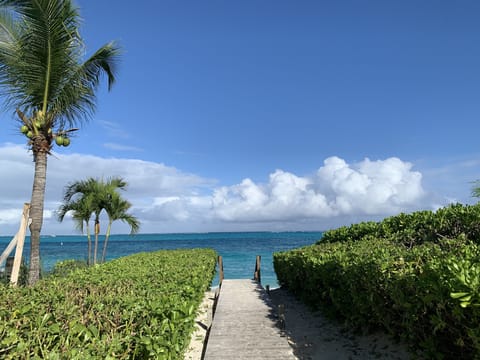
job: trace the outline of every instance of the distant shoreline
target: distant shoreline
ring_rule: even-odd
[[[140,233],[132,235],[125,233],[115,233],[110,236],[123,236],[136,237],[142,235],[152,236],[155,235],[160,235],[164,236],[171,235],[173,236],[178,235],[206,235],[210,234],[214,235],[231,234],[295,234],[322,233],[327,230],[295,231],[297,230],[287,230],[285,231],[229,231],[207,232],[152,232]],[[79,233],[77,234],[42,234],[40,238],[57,237],[71,237],[86,236],[88,235]],[[5,237],[9,237],[13,238],[14,234],[0,234],[0,239]],[[29,235],[26,235],[26,239],[30,237]],[[104,234],[100,234],[100,236],[105,236]]]

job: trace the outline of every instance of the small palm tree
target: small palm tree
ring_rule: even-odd
[[[117,194],[117,189],[121,189],[124,190],[127,184],[122,178],[118,177],[111,177],[106,182],[102,180],[96,180],[96,191],[95,195],[96,199],[95,214],[95,234],[94,257],[94,264],[98,263],[97,262],[98,246],[98,239],[100,231],[100,215],[102,211],[110,207],[110,203],[115,194]],[[104,246],[104,251],[106,251],[105,248],[105,243]]]
[[[105,203],[105,210],[108,216],[108,224],[106,232],[105,239],[103,246],[102,258],[102,262],[104,262],[106,257],[107,247],[108,241],[110,236],[111,228],[113,222],[119,220],[128,224],[131,230],[129,234],[136,234],[139,230],[140,224],[137,218],[127,212],[131,207],[131,203],[126,200],[122,199],[120,195],[116,192],[114,192],[107,203]]]
[[[63,139],[83,120],[88,119],[95,109],[96,90],[103,74],[107,75],[109,88],[114,83],[115,63],[119,53],[119,47],[112,42],[100,48],[84,62],[84,46],[78,30],[80,19],[78,11],[71,0],[0,0],[0,94],[8,106],[14,110],[18,116],[22,131],[28,138],[27,142],[32,152],[35,165],[30,214],[31,220],[30,229],[31,235],[29,284],[34,284],[40,277],[40,233],[42,228],[46,179],[47,157],[51,152],[54,142],[60,145],[68,145],[70,140]]]
[[[64,191],[64,202],[57,212],[58,219],[61,223],[68,212],[73,212],[73,219],[78,229],[83,233],[84,229],[83,223],[85,223],[88,245],[88,264],[92,264],[92,252],[90,226],[90,220],[93,213],[98,209],[98,202],[95,195],[98,186],[95,179],[91,178],[84,181],[73,182],[66,187]]]
[[[78,228],[83,231],[83,223],[86,223],[88,243],[88,258],[90,264],[97,264],[98,244],[100,229],[100,216],[102,211],[106,211],[109,219],[102,254],[102,262],[105,261],[107,246],[113,221],[120,220],[125,222],[130,225],[132,234],[139,230],[139,222],[134,216],[127,213],[127,210],[131,207],[130,203],[122,198],[118,192],[119,189],[124,190],[127,184],[121,177],[114,177],[106,181],[89,178],[86,180],[73,182],[65,187],[63,203],[60,207],[57,214],[60,221],[63,220],[67,212],[72,211],[74,220]],[[89,224],[92,214],[94,215],[94,234],[95,236],[93,254],[93,260],[91,254],[91,241],[89,228]]]
[[[92,215],[92,208],[90,204],[83,198],[73,202],[62,204],[57,213],[58,220],[62,222],[67,212],[73,212],[73,219],[76,226],[82,233],[86,230],[88,246],[88,254],[87,263],[89,266],[92,262],[91,252],[91,236],[89,223]]]

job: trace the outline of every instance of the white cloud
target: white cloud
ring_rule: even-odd
[[[57,154],[49,157],[47,168],[47,180],[45,204],[45,220],[43,229],[48,233],[74,233],[74,226],[69,222],[65,225],[58,223],[55,218],[55,211],[60,204],[64,187],[70,182],[90,177],[105,178],[112,176],[120,176],[127,180],[129,185],[125,195],[132,203],[137,216],[147,212],[154,204],[155,198],[167,196],[192,196],[197,194],[205,188],[210,189],[216,182],[193,174],[188,174],[163,164],[133,159],[105,158],[90,155],[76,154],[67,155],[63,154]],[[0,234],[10,234],[16,232],[21,214],[23,203],[30,201],[34,169],[31,155],[23,145],[3,144],[0,148],[0,208],[0,225],[8,222],[9,226],[0,226]],[[153,232],[162,230],[144,228],[141,230]],[[174,219],[182,219],[181,215],[174,215]]]
[[[63,225],[56,221],[54,212],[59,206],[64,186],[70,182],[92,176],[97,177],[121,176],[130,184],[125,195],[133,205],[132,211],[141,220],[143,232],[168,232],[255,230],[291,230],[314,229],[320,230],[353,218],[380,217],[398,212],[435,206],[422,187],[422,175],[417,171],[412,170],[412,165],[397,158],[373,161],[367,159],[355,164],[349,164],[337,157],[327,158],[317,172],[309,176],[301,176],[281,170],[274,171],[264,183],[257,183],[247,177],[238,184],[227,186],[217,186],[214,180],[183,172],[173,167],[158,163],[132,159],[108,158],[82,154],[60,155],[49,157],[46,195],[44,232],[48,234],[55,233],[76,233],[70,219]],[[0,183],[0,234],[13,234],[17,229],[23,203],[29,201],[33,175],[33,165],[31,156],[22,145],[5,144],[0,147]],[[114,232],[129,232],[126,227],[115,225]]]
[[[137,147],[120,144],[114,143],[104,143],[103,146],[108,149],[119,151],[134,151],[136,152],[143,151],[143,149]]]
[[[8,209],[1,209],[0,212],[0,225],[10,225],[19,223],[19,220],[22,214],[22,210],[17,208],[12,208]]]
[[[103,120],[104,121],[99,121],[100,125],[106,130],[108,136],[116,138],[120,138],[125,139],[130,138],[130,137],[129,133],[125,130],[117,123],[116,122]]]
[[[230,221],[276,221],[310,218],[322,218],[349,215],[376,215],[387,214],[419,207],[424,197],[424,191],[421,184],[421,174],[411,170],[412,165],[393,158],[373,162],[367,159],[353,166],[349,165],[343,160],[337,157],[330,157],[324,161],[324,164],[313,177],[299,177],[293,174],[279,170],[270,175],[269,182],[263,185],[258,185],[247,179],[238,185],[216,189],[213,198],[213,209],[219,218]]]
[[[418,207],[425,194],[421,184],[422,178],[421,173],[412,170],[412,164],[404,162],[397,158],[389,158],[385,160],[371,161],[367,159],[353,166],[349,165],[343,160],[337,157],[332,157],[324,160],[324,166],[320,168],[314,181],[319,189],[323,192],[328,199],[330,208],[337,214],[345,215],[350,214],[365,214],[374,215],[397,212],[407,209]]]

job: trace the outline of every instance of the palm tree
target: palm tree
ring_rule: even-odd
[[[104,262],[106,257],[107,246],[110,235],[112,223],[117,220],[127,223],[130,227],[131,231],[130,234],[136,234],[139,230],[140,224],[137,218],[127,212],[131,207],[131,203],[121,198],[120,194],[113,192],[111,197],[109,201],[105,204],[105,210],[108,216],[108,224],[106,232],[105,239],[103,246],[102,258],[102,262]]]
[[[40,233],[42,228],[47,164],[47,156],[51,151],[53,143],[68,145],[69,141],[63,139],[83,120],[88,119],[95,110],[96,90],[104,73],[107,77],[109,90],[115,79],[114,74],[115,63],[119,54],[119,48],[114,42],[104,45],[85,61],[81,61],[84,55],[84,45],[79,33],[79,12],[70,0],[0,0],[0,94],[5,100],[6,105],[16,111],[24,132],[29,139],[28,144],[33,153],[33,158],[35,165],[30,214],[31,220],[30,228],[31,236],[29,284],[33,284],[39,279],[40,269]]]
[[[73,211],[73,218],[76,223],[78,228],[83,231],[83,227],[78,226],[80,218],[83,225],[84,220],[86,223],[88,246],[88,264],[97,263],[98,244],[98,240],[100,229],[100,214],[103,209],[103,183],[94,178],[90,178],[80,181],[76,181],[66,186],[64,193],[63,203],[57,212],[58,218],[61,222],[68,211]],[[92,260],[90,229],[88,224],[93,213],[94,215],[94,230],[95,240]]]
[[[126,212],[132,206],[129,202],[123,199],[117,191],[119,189],[124,190],[127,184],[121,177],[113,177],[106,181],[93,178],[74,182],[65,187],[63,203],[60,207],[57,213],[58,218],[61,222],[68,211],[72,211],[74,220],[78,228],[83,231],[83,223],[86,223],[88,243],[89,264],[97,264],[98,244],[100,229],[100,216],[102,211],[106,210],[109,220],[102,255],[102,263],[105,259],[107,246],[113,221],[120,220],[125,222],[131,226],[131,233],[136,233],[139,228],[139,221],[134,217]],[[89,224],[92,214],[94,215],[94,232],[95,236],[93,254],[93,262],[91,254],[91,241],[89,228]]]
[[[73,219],[78,229],[83,233],[84,231],[84,222],[87,236],[88,248],[88,257],[87,263],[92,265],[92,248],[91,244],[90,221],[94,208],[94,203],[95,199],[89,190],[90,183],[86,182],[80,182],[70,184],[65,190],[64,201],[57,212],[58,219],[61,223],[68,212],[73,212]],[[81,195],[79,194],[85,195],[73,200],[74,195]]]
[[[94,264],[98,263],[97,262],[98,246],[98,239],[100,231],[100,215],[102,211],[107,209],[107,208],[111,207],[110,203],[115,194],[118,195],[116,191],[120,189],[124,190],[127,184],[122,178],[118,177],[111,177],[106,182],[102,180],[95,180],[97,185],[95,195],[96,200],[95,213],[95,234],[94,257]],[[104,251],[106,251],[105,248],[105,243],[104,246]]]
[[[79,200],[68,204],[62,205],[58,211],[58,221],[62,222],[67,212],[72,211],[73,213],[73,219],[76,225],[77,229],[81,231],[82,233],[86,230],[88,245],[88,253],[87,264],[91,265],[91,237],[89,224],[91,216],[91,211],[89,207],[86,202]],[[84,224],[85,222],[85,229],[84,230]]]

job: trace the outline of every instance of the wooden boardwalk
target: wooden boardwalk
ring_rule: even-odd
[[[288,359],[297,359],[294,355],[292,349],[278,327],[275,310],[271,305],[265,290],[255,281],[242,279],[240,280],[223,280],[219,297],[207,344],[204,360],[246,359],[252,360],[275,359],[279,360]]]

